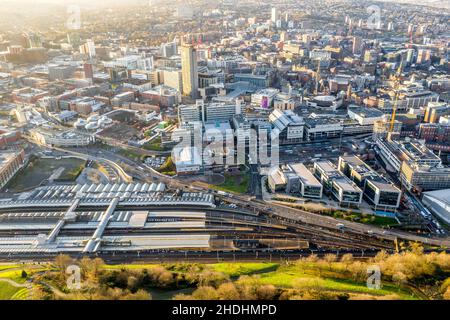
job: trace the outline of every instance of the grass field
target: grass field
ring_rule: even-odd
[[[27,265],[29,266],[19,266],[6,269],[0,270],[0,278],[5,278],[10,279],[18,283],[25,283],[27,279],[28,278],[32,275],[37,272],[41,272],[47,270],[48,270],[48,266],[33,266]],[[22,273],[23,269],[27,274],[26,278],[22,277]]]
[[[63,179],[67,181],[74,181],[84,167],[85,161],[75,158],[62,158],[58,160],[57,159],[43,158],[36,158],[31,160],[27,167],[20,171],[8,184],[6,188],[17,193],[39,185],[43,181],[51,176],[58,168],[64,167],[64,170],[58,179]]]
[[[14,268],[16,268],[20,267],[20,265],[16,265],[12,264],[14,265],[0,265],[0,272],[6,270]]]
[[[147,143],[142,146],[144,150],[159,151],[164,151],[167,149],[161,146],[161,137],[159,136],[153,140],[152,141]]]
[[[274,271],[280,266],[276,263],[219,263],[210,265],[214,270],[224,273],[232,277],[237,277],[241,275],[248,275]]]
[[[8,283],[1,281],[0,282],[0,300],[10,300],[13,296],[24,288],[16,287],[13,286]]]
[[[226,173],[224,183],[217,185],[212,186],[212,188],[223,191],[227,192],[242,193],[246,193],[248,190],[249,184],[249,180],[250,178],[248,174],[236,175],[227,175]]]
[[[208,269],[227,274],[233,282],[239,282],[239,276],[250,276],[253,281],[261,285],[269,284],[281,289],[291,289],[314,290],[326,293],[343,293],[353,296],[372,298],[382,298],[387,297],[408,300],[420,298],[411,293],[406,287],[400,288],[392,283],[384,283],[380,289],[371,289],[363,282],[355,281],[351,273],[347,272],[348,266],[342,262],[318,262],[301,261],[293,263],[271,263],[267,262],[255,263],[222,263],[203,265],[197,265]],[[135,270],[150,269],[159,266],[165,267],[168,271],[176,273],[190,272],[189,268],[196,264],[120,264],[118,265],[104,265],[105,269],[111,270],[122,269],[131,269]],[[28,299],[29,293],[27,288],[15,287],[5,281],[0,281],[0,299]],[[155,300],[171,299],[177,294],[190,294],[196,289],[192,287],[181,287],[177,288],[154,288],[148,289]],[[4,265],[0,274],[0,278],[6,278],[21,284],[25,283],[27,279],[22,277],[22,268],[9,270],[7,268],[15,268],[15,265]],[[29,276],[36,272],[48,270],[48,266],[23,266]]]
[[[27,300],[29,296],[29,290],[26,288],[22,288],[16,292],[12,295],[10,299],[13,300]]]
[[[154,267],[159,265],[155,264],[119,264],[117,265],[104,265],[104,268],[107,269],[136,269],[134,270],[147,269],[154,268]]]
[[[282,265],[275,263],[221,263],[208,265],[208,267],[214,270],[228,275],[235,280],[244,275],[253,276],[256,281],[262,284],[270,284],[280,288],[311,288],[324,291],[333,292],[339,292],[357,295],[366,295],[370,297],[395,296],[399,299],[419,299],[404,289],[400,289],[392,284],[383,284],[380,289],[372,289],[367,287],[366,283],[362,283],[351,280],[348,276],[344,276],[345,267],[342,263],[334,262],[329,270],[327,265],[319,267],[314,263],[309,263]],[[126,265],[106,265],[105,268],[110,269],[149,269],[155,266],[154,264],[128,264]],[[177,290],[170,292],[166,292],[163,290],[152,291],[153,299],[169,299],[176,294],[181,293],[190,293]]]
[[[12,280],[18,283],[24,283],[26,280],[26,278],[23,278],[22,275],[22,270],[12,270],[10,271],[5,271],[0,273],[0,278],[7,278]],[[30,270],[26,270],[27,274],[29,275],[33,272]]]

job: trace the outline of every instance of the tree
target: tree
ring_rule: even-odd
[[[172,273],[162,266],[156,266],[148,270],[148,275],[151,280],[152,284],[153,285],[161,287],[167,287],[173,284],[174,280],[174,277]]]
[[[324,256],[324,260],[328,263],[330,271],[332,268],[332,264],[337,261],[337,256],[334,254],[327,254]]]
[[[269,284],[267,285],[262,285],[257,287],[256,290],[257,298],[260,300],[273,300],[275,297],[277,293],[277,288],[276,290],[275,286]]]
[[[146,291],[142,289],[139,289],[138,291],[134,293],[130,293],[125,295],[120,298],[120,300],[152,300],[152,298],[151,294]]]
[[[348,271],[348,267],[353,261],[353,255],[349,253],[346,253],[348,254],[344,254],[341,258],[341,262],[345,265],[345,271]]]
[[[54,263],[56,268],[57,268],[61,275],[65,275],[68,266],[69,266],[73,263],[73,259],[69,256],[68,255],[60,254],[55,259]]]
[[[214,271],[207,270],[207,271],[202,272],[199,277],[199,285],[202,286],[211,286],[216,288],[221,285],[221,284],[229,281],[229,277],[223,273]]]
[[[314,263],[318,261],[319,259],[317,255],[318,254],[313,254],[309,256],[306,259],[307,263],[308,262]]]
[[[407,279],[406,275],[402,272],[399,271],[394,274],[393,273],[392,280],[400,287],[401,287],[406,283]]]
[[[445,300],[450,300],[450,287],[447,287],[446,291],[444,292],[443,297]]]
[[[192,297],[197,300],[216,300],[218,299],[218,295],[215,288],[208,286],[203,286],[205,287],[200,287],[196,290],[193,292]]]
[[[236,287],[233,283],[229,282],[228,283],[224,283],[219,286],[217,290],[217,294],[219,299],[224,300],[236,300],[240,299],[240,294]]]
[[[21,274],[21,278],[27,278],[28,276],[27,272],[24,270],[22,270]]]
[[[417,255],[422,255],[424,251],[424,249],[421,243],[417,242],[412,242],[414,243],[410,243],[411,252]]]

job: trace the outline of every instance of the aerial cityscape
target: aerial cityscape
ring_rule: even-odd
[[[450,299],[450,1],[281,0],[277,1],[255,0],[139,0],[123,1],[89,0],[21,0],[1,2],[0,24],[0,300],[395,300]]]

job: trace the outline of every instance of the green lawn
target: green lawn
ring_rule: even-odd
[[[1,281],[0,282],[0,300],[9,300],[18,292],[23,288],[13,286],[8,283]]]
[[[30,267],[24,266],[23,268],[11,270],[5,269],[7,270],[0,271],[0,278],[7,278],[12,280],[18,283],[25,283],[27,279],[28,278],[35,273],[44,271],[49,269],[48,267],[44,266]],[[22,275],[22,271],[25,270],[27,274],[27,278],[23,278]]]
[[[11,298],[11,300],[27,300],[29,296],[29,290],[26,288],[22,288],[14,294]]]
[[[363,295],[369,297],[375,297],[394,296],[398,299],[412,300],[421,298],[414,295],[407,289],[401,289],[392,283],[384,283],[380,289],[369,289],[364,281],[359,282],[352,279],[352,275],[347,272],[347,267],[343,262],[323,263],[310,262],[302,261],[304,262],[286,264],[272,263],[265,262],[259,263],[219,263],[206,265],[207,268],[229,275],[232,281],[239,281],[239,276],[251,276],[256,283],[265,284],[269,284],[279,288],[308,289],[318,290],[323,292],[346,293],[350,295]],[[170,290],[159,289],[151,290],[154,299],[170,299],[175,295],[181,293],[190,294],[194,288]],[[122,264],[120,265],[105,265],[104,269],[150,269],[161,264]],[[173,269],[165,265],[162,265],[172,272],[188,272],[185,271]]]
[[[155,267],[159,265],[157,264],[119,264],[117,265],[104,265],[103,268],[108,269],[138,269],[136,270],[143,269],[150,269]]]
[[[215,189],[227,192],[241,193],[245,193],[248,191],[249,183],[250,178],[248,174],[234,175],[227,175],[226,173],[225,177],[225,181],[221,185],[217,185],[211,186]]]
[[[303,269],[295,265],[283,266],[272,272],[264,273],[259,275],[258,281],[265,284],[271,284],[278,287],[295,288],[319,288],[323,290],[340,291],[350,293],[360,293],[379,296],[395,294],[399,296],[402,299],[417,299],[408,292],[399,290],[398,288],[392,285],[388,284],[383,285],[381,289],[371,289],[366,286],[366,283],[362,283],[356,282],[350,279],[343,279],[337,278],[340,276],[337,272],[335,276],[331,278],[329,274],[324,272],[324,275],[320,276],[317,266],[313,269]]]
[[[274,271],[280,266],[276,263],[220,263],[216,264],[209,265],[215,270],[224,273],[232,277],[236,277],[242,275],[249,275],[259,273]]]
[[[22,275],[22,270],[12,270],[10,271],[1,272],[0,274],[0,278],[7,278],[12,280],[18,283],[24,283],[26,280],[26,278],[23,278]],[[25,269],[28,275],[29,276],[32,272],[31,270],[27,270]]]
[[[22,267],[19,265],[0,265],[0,271],[2,271],[15,268]]]
[[[159,135],[158,137],[151,141],[143,145],[143,149],[153,151],[166,151],[166,148],[162,147],[161,144],[161,138]]]

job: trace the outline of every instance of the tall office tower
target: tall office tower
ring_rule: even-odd
[[[42,42],[41,38],[38,34],[32,33],[27,33],[25,34],[27,41],[27,47],[30,48],[38,48],[42,47]]]
[[[389,22],[387,28],[388,31],[393,31],[394,29],[394,27],[393,22]]]
[[[183,45],[181,49],[182,74],[183,90],[183,95],[190,96],[195,99],[198,95],[198,76],[197,55],[197,51],[193,46],[189,45]]]
[[[408,64],[412,64],[414,59],[415,54],[415,50],[413,49],[407,49],[407,54],[406,61]]]
[[[92,84],[93,80],[93,65],[90,63],[85,63],[83,66],[84,71],[85,79],[87,79],[91,81]]]
[[[377,24],[376,29],[381,30],[383,26],[382,21],[381,20],[377,22]]]
[[[276,23],[279,19],[279,13],[277,8],[273,7],[271,11],[271,19],[272,23]]]
[[[95,45],[94,41],[91,40],[87,40],[87,42],[79,47],[80,53],[83,54],[88,55],[90,59],[96,56]]]
[[[177,54],[177,44],[174,40],[174,42],[166,43],[162,44],[161,47],[161,52],[162,56],[169,58],[170,57]]]
[[[361,19],[359,19],[358,23],[358,27],[361,28],[362,28],[363,24],[363,20]]]
[[[425,34],[427,29],[427,25],[421,25],[418,30],[418,34],[423,35]]]
[[[353,54],[361,54],[362,50],[362,38],[360,37],[355,36],[354,38],[353,36],[353,49],[352,47]]]
[[[431,59],[431,51],[426,49],[422,49],[418,50],[418,53],[416,62],[417,64],[421,64],[429,62]]]

